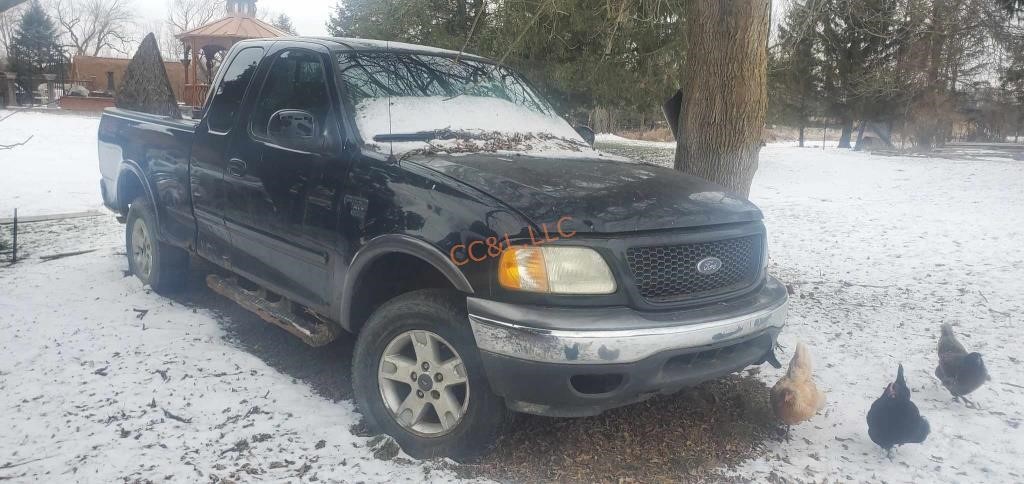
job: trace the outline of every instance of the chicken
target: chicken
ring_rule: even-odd
[[[935,375],[950,392],[956,401],[962,400],[969,407],[976,408],[976,405],[965,397],[983,385],[989,378],[981,353],[976,352],[968,353],[964,346],[960,343],[954,333],[951,324],[942,324],[938,348],[939,364],[935,371]]]
[[[809,351],[803,343],[798,343],[787,373],[775,384],[770,393],[770,402],[776,416],[788,426],[794,425],[808,420],[824,408],[826,401],[826,394],[818,389],[812,379],[812,365]]]
[[[871,440],[884,449],[892,456],[892,447],[910,443],[923,443],[931,431],[928,421],[920,415],[919,409],[911,400],[911,393],[905,381],[903,368],[900,364],[896,381],[888,385],[881,396],[872,404],[867,416],[867,421]]]

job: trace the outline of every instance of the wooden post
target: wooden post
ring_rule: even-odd
[[[192,92],[190,102],[193,107],[196,105],[194,93],[197,85],[198,85],[198,64],[200,60],[200,52],[197,46],[195,39],[191,39],[190,43],[192,47],[192,55],[191,74]]]
[[[5,72],[5,81],[7,93],[5,97],[6,106],[18,106],[16,87],[16,80],[17,74],[14,72]]]
[[[46,103],[48,106],[52,106],[56,101],[56,93],[55,84],[57,77],[55,74],[43,74],[46,82],[46,94],[47,98]]]
[[[827,130],[827,125],[823,127],[823,137],[822,150],[825,150],[825,146]]]
[[[18,222],[18,217],[17,208],[14,209],[13,230],[12,255],[12,265],[17,262],[17,244]]]

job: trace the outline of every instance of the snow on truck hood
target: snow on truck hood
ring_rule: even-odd
[[[508,151],[513,152],[529,152],[537,157],[552,154],[569,157],[572,153],[594,156],[595,152],[566,121],[555,115],[542,113],[503,99],[465,95],[454,97],[431,96],[416,97],[369,98],[357,104],[355,121],[367,147],[376,151],[398,155],[413,151],[447,153]],[[472,135],[475,139],[442,139],[430,141],[377,142],[372,139],[378,135],[431,131],[446,130]]]

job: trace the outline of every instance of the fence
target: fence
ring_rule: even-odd
[[[69,71],[70,63],[63,49],[56,49],[48,56],[47,60],[39,63],[30,73],[22,72],[0,72],[1,87],[0,92],[3,102],[0,106],[30,106],[54,104],[59,98],[72,92],[76,83],[82,84],[82,81],[74,81],[69,78]]]
[[[0,244],[0,255],[9,255],[9,264],[12,265],[18,261],[18,216],[17,209],[15,209],[11,231],[12,242],[10,248],[5,247]]]
[[[195,107],[199,107],[203,106],[210,88],[209,84],[186,84],[185,87],[184,101],[187,106]]]
[[[599,132],[647,131],[660,128],[668,128],[663,114],[659,112],[637,112],[632,110],[608,109],[599,107],[587,112],[578,114],[574,120],[579,124],[584,124]]]

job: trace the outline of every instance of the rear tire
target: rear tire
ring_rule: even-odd
[[[187,279],[190,259],[189,253],[185,250],[159,241],[157,237],[157,227],[155,212],[152,205],[146,197],[138,197],[130,204],[126,226],[126,248],[129,264],[129,270],[145,284],[150,286],[156,293],[173,293],[183,288]]]
[[[377,309],[362,329],[356,343],[353,361],[353,384],[357,403],[369,430],[391,435],[407,454],[418,458],[449,457],[461,459],[478,456],[491,450],[512,416],[503,401],[490,390],[468,320],[464,296],[453,291],[431,289],[411,292],[397,297]],[[441,355],[434,358],[424,357],[425,354]]]

